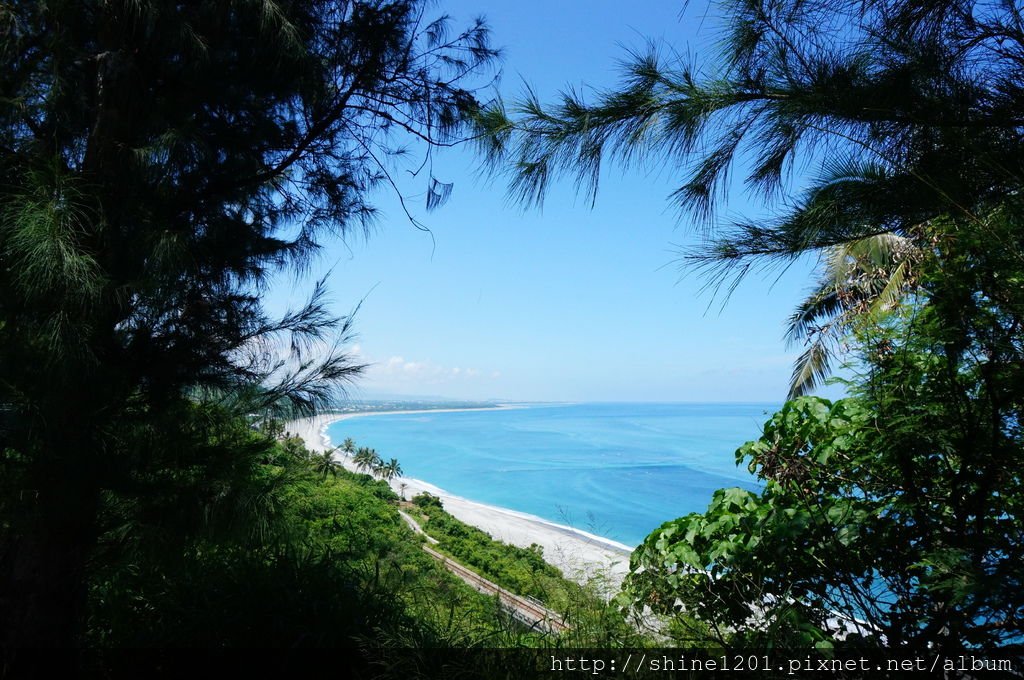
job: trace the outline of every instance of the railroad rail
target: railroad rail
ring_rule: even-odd
[[[559,633],[569,629],[556,612],[547,608],[541,603],[533,598],[521,597],[484,578],[436,550],[428,545],[422,545],[424,551],[443,564],[443,566],[479,592],[490,595],[497,595],[501,606],[515,618],[525,624],[548,632]],[[438,541],[426,534],[413,517],[399,510],[400,515],[415,532],[425,536],[428,542],[436,545]]]
[[[524,597],[519,596],[484,578],[439,552],[424,544],[423,548],[426,552],[439,561],[452,573],[480,592],[490,595],[497,595],[502,606],[518,620],[532,627],[536,627],[546,631],[558,633],[569,629],[569,626],[561,621],[557,613]]]

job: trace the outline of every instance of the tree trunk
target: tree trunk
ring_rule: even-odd
[[[66,479],[52,480],[33,499],[33,516],[8,536],[0,556],[0,645],[4,649],[77,646],[86,596],[85,577],[87,561],[95,543],[98,493],[80,480]]]

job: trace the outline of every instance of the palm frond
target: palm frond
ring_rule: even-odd
[[[818,322],[836,317],[842,310],[842,302],[834,287],[825,287],[818,289],[800,303],[797,308],[787,321],[787,328],[785,336],[787,343],[792,344],[803,341],[812,334],[819,326]]]
[[[873,298],[867,311],[868,317],[878,322],[882,314],[894,308],[905,296],[908,290],[910,265],[908,261],[903,261],[891,272],[882,290]]]
[[[805,395],[821,384],[830,373],[830,367],[831,355],[826,346],[823,338],[819,336],[797,360],[794,366],[787,398],[792,399]]]

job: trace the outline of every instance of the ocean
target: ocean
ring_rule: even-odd
[[[698,404],[603,403],[593,404],[528,405],[520,408],[437,413],[391,414],[347,419],[330,425],[328,433],[335,446],[350,436],[360,446],[374,447],[383,459],[398,458],[406,476],[423,480],[463,498],[531,514],[633,546],[666,520],[705,510],[713,492],[719,488],[737,486],[756,491],[757,479],[735,463],[735,450],[745,442],[758,437],[762,426],[777,404]]]

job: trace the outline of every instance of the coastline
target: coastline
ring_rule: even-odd
[[[521,547],[537,544],[543,548],[545,560],[557,567],[568,577],[582,583],[597,579],[602,580],[608,595],[617,591],[628,570],[631,547],[590,533],[522,512],[482,503],[454,495],[425,481],[403,476],[390,482],[397,494],[404,483],[407,498],[425,492],[439,497],[447,511],[453,516],[490,534],[494,539]],[[518,409],[515,405],[482,408],[426,409],[321,415],[289,422],[286,426],[287,431],[300,437],[311,451],[323,451],[334,447],[326,431],[329,426],[339,421],[357,417],[384,415]],[[349,469],[355,471],[354,466],[342,456],[338,459]]]

